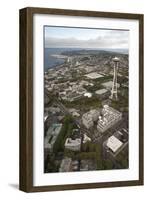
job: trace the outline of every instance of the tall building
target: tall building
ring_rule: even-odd
[[[117,90],[117,78],[118,64],[120,60],[118,59],[120,58],[115,57],[111,60],[113,60],[114,66],[113,82],[111,93],[111,94],[110,98],[113,99],[117,100],[118,99]]]
[[[119,121],[122,119],[122,113],[118,111],[113,108],[108,106],[109,105],[104,105],[102,111],[102,116],[99,116],[99,119],[97,125],[97,130],[101,132],[102,133],[109,129],[110,128],[114,125]]]
[[[72,57],[68,57],[67,60],[67,62],[71,68],[72,66]]]
[[[82,118],[82,122],[84,126],[88,129],[94,126],[94,122],[98,120],[100,113],[100,111],[96,109],[93,109],[88,112],[84,114],[83,114]]]

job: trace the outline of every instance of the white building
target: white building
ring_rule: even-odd
[[[102,116],[99,116],[99,118],[97,126],[98,131],[103,132],[104,132],[108,129],[112,127],[114,125],[119,121],[122,119],[122,113],[116,110],[111,107],[107,106],[109,105],[104,105],[102,111]]]
[[[84,133],[83,143],[90,142],[91,142],[91,138],[89,137],[85,134]]]
[[[91,128],[94,124],[94,121],[97,121],[100,114],[99,110],[94,109],[92,110],[91,110],[88,112],[84,114],[83,114],[82,118],[82,122],[87,129]]]
[[[71,138],[67,138],[65,142],[65,148],[73,151],[79,151],[81,147],[81,139],[79,138],[72,140]]]
[[[113,153],[117,153],[116,152],[123,144],[120,140],[113,135],[112,136],[108,138],[106,145]]]
[[[87,92],[83,94],[85,95],[83,96],[90,98],[92,97],[92,93]]]

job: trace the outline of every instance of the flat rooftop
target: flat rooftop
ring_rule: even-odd
[[[79,138],[72,140],[71,138],[67,138],[65,144],[65,146],[77,146],[81,144],[81,139]]]
[[[109,149],[111,149],[114,153],[124,144],[122,142],[113,135],[112,136],[108,138],[107,143],[108,144],[106,144]]]
[[[86,76],[87,78],[94,79],[95,79],[103,77],[104,76],[95,72],[93,72],[85,75],[83,76]]]
[[[101,89],[94,92],[99,95],[104,94],[109,90],[106,89]]]
[[[114,81],[109,81],[101,84],[103,85],[103,86],[107,88],[112,88],[113,82]],[[120,87],[120,85],[121,84],[117,83],[117,87]]]

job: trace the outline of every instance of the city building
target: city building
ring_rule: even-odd
[[[95,79],[103,77],[103,75],[99,74],[96,72],[92,72],[90,73],[85,75],[85,77],[89,78],[90,79]]]
[[[113,85],[113,81],[109,81],[101,84],[103,85],[101,86],[104,86],[107,90],[111,90]],[[119,83],[116,84],[117,86],[118,89],[120,86],[120,84]]]
[[[92,110],[91,110],[88,112],[84,114],[83,114],[82,118],[82,122],[84,126],[88,129],[92,127],[94,125],[94,121],[97,121],[99,117],[100,113],[100,111],[95,109],[94,109]]]
[[[84,95],[80,94],[79,94],[75,92],[71,93],[70,94],[66,96],[66,100],[70,102],[72,102],[79,99]]]
[[[110,93],[110,91],[106,89],[98,89],[100,90],[96,90],[95,93],[100,99],[102,99],[108,97],[109,97]]]
[[[92,114],[86,113],[84,114],[83,114],[82,118],[82,122],[84,126],[88,129],[92,127],[93,127],[94,123],[91,115]]]
[[[83,143],[90,142],[91,142],[91,138],[89,137],[85,134],[84,133],[83,142]]]
[[[46,136],[44,142],[44,146],[46,154],[47,152],[51,152],[53,149],[54,144],[61,130],[62,126],[62,124],[57,124],[55,123],[51,125],[47,131]]]
[[[67,138],[65,142],[65,148],[73,151],[79,151],[81,147],[81,138],[71,139],[73,138]]]
[[[70,158],[64,158],[61,163],[60,165],[59,172],[68,172],[72,171],[72,159]]]
[[[88,73],[92,72],[94,69],[94,67],[89,65],[88,65],[84,67],[84,70]]]
[[[113,135],[110,137],[109,137],[106,143],[106,145],[113,153],[117,153],[115,152],[119,150],[117,149],[121,149],[120,148],[123,144],[120,140]]]
[[[80,114],[79,113],[75,111],[76,112],[72,112],[72,116],[75,117],[80,117]]]
[[[82,85],[89,86],[89,85],[94,86],[93,85],[93,84],[87,81],[83,80],[82,79],[79,83],[80,86],[84,86]],[[92,85],[91,85],[91,84],[92,84]]]
[[[122,113],[118,111],[113,108],[108,106],[109,105],[104,105],[102,111],[102,115],[98,117],[100,118],[99,119],[97,125],[97,130],[103,133],[104,132],[108,129],[112,127],[114,125],[119,121],[122,119]]]
[[[83,94],[85,95],[83,96],[90,98],[92,97],[92,93],[88,92],[87,92]]]

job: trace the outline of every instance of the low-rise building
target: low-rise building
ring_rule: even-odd
[[[67,110],[71,113],[73,117],[80,117],[79,110],[78,110],[74,108],[71,108]]]
[[[81,138],[71,139],[73,138],[67,138],[65,142],[65,148],[73,151],[79,151],[81,147]]]
[[[99,74],[96,72],[91,72],[91,73],[84,75],[88,78],[91,79],[95,79],[103,77],[103,75]]]
[[[120,149],[120,148],[123,144],[120,140],[113,135],[110,137],[109,137],[106,143],[106,145],[113,153],[117,153],[115,152]]]
[[[109,90],[105,89],[100,89],[98,90],[97,91],[96,89],[95,94],[100,95],[106,94],[105,93]]]
[[[84,70],[88,73],[92,72],[94,70],[94,66],[92,66],[94,65],[90,66],[90,62],[88,66],[87,64],[84,68]]]
[[[72,159],[70,158],[64,158],[61,163],[60,165],[59,172],[68,172],[72,171]]]
[[[72,115],[74,117],[80,117],[80,114],[77,112],[73,112]]]
[[[67,99],[66,100],[70,102],[72,102],[79,99],[83,96],[83,94],[79,94],[76,92],[74,92],[66,96]]]
[[[80,87],[81,86],[93,86],[94,84],[88,81],[82,80],[79,82]]]
[[[112,89],[113,81],[109,81],[101,84],[103,85],[101,86],[104,86],[106,89],[111,90]],[[117,88],[121,87],[120,86],[119,82],[118,84],[117,82]]]
[[[98,124],[97,122],[97,127],[98,131],[102,132],[102,133],[106,131],[106,130],[110,128],[114,125],[119,121],[122,119],[122,113],[118,111],[113,108],[108,106],[109,105],[104,105],[102,110],[102,114],[103,115],[99,116]]]
[[[95,94],[100,98],[98,99],[102,99],[108,97],[109,97],[110,93],[110,91],[106,89],[100,89],[96,91],[95,90]]]
[[[83,94],[85,95],[83,96],[90,98],[92,97],[92,93],[88,92],[87,92]]]

